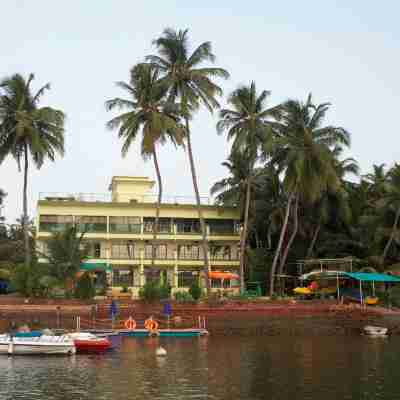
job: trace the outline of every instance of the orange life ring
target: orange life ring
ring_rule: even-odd
[[[129,317],[124,323],[125,328],[130,330],[134,330],[136,327],[136,321],[131,317]]]
[[[147,330],[152,331],[157,331],[158,327],[158,323],[154,320],[150,318],[146,320],[144,325]]]

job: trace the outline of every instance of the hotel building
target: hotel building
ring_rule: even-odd
[[[149,194],[155,182],[146,177],[114,176],[110,185],[108,195],[41,193],[38,201],[36,222],[38,248],[43,254],[47,252],[46,241],[51,237],[53,232],[62,231],[67,225],[76,224],[84,234],[84,241],[88,245],[90,258],[81,266],[94,272],[99,279],[102,275],[114,292],[128,287],[133,297],[137,297],[140,288],[147,282],[153,280],[168,282],[174,291],[187,290],[195,279],[204,285],[205,281],[203,252],[201,244],[202,239],[197,207],[194,202],[179,196],[164,199],[160,207],[159,228],[156,241],[153,242],[153,230],[156,212],[156,196]],[[202,198],[202,209],[206,224],[211,276],[213,271],[223,271],[237,274],[239,270],[239,213],[237,208],[216,206],[209,203],[209,199]],[[219,289],[236,290],[237,282],[230,280],[211,279],[212,286]],[[154,262],[152,258],[152,246],[154,242],[155,246]]]

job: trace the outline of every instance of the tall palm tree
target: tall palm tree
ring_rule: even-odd
[[[298,204],[301,199],[306,204],[312,205],[319,199],[325,191],[336,191],[340,186],[340,181],[335,170],[332,149],[335,145],[350,146],[350,135],[344,128],[332,126],[323,126],[323,120],[329,108],[329,103],[314,105],[310,94],[305,103],[295,100],[289,100],[284,105],[284,115],[277,135],[270,148],[274,157],[282,166],[284,173],[284,186],[288,194],[284,220],[270,273],[270,296],[274,291],[274,280],[278,259],[281,254],[283,242],[286,234],[290,211],[293,206],[294,227],[298,227],[297,218]],[[296,235],[296,230],[291,235]]]
[[[231,153],[227,161],[221,164],[229,169],[229,177],[216,182],[212,187],[210,191],[213,196],[217,194],[216,199],[217,203],[227,205],[235,206],[240,209],[243,222],[243,228],[241,232],[240,247],[240,283],[242,292],[245,288],[244,281],[244,261],[246,246],[246,238],[248,227],[249,214],[251,195],[253,188],[253,183],[257,176],[257,172],[254,168],[254,158],[244,151],[235,150]]]
[[[202,211],[196,171],[193,155],[190,126],[189,122],[194,112],[199,109],[200,105],[204,105],[211,112],[220,105],[215,97],[222,94],[222,89],[214,82],[214,78],[228,79],[229,75],[227,71],[221,68],[202,66],[208,62],[215,63],[215,58],[210,41],[200,44],[191,54],[189,45],[188,30],[182,30],[176,31],[167,27],[160,37],[153,41],[159,54],[146,56],[147,62],[158,67],[162,74],[161,81],[168,89],[168,100],[173,101],[179,101],[181,114],[185,120],[186,140],[192,178],[202,234],[202,244],[206,274],[210,271],[207,236],[206,227]],[[207,276],[206,282],[208,291],[210,288],[210,281]]]
[[[168,140],[177,145],[183,145],[184,129],[179,122],[178,108],[172,103],[165,101],[167,90],[166,86],[159,82],[159,70],[156,66],[143,64],[132,67],[130,83],[117,82],[117,86],[126,91],[130,99],[115,98],[106,102],[107,110],[121,109],[128,110],[108,121],[107,126],[110,130],[118,129],[118,136],[124,140],[122,148],[122,157],[126,156],[132,143],[136,140],[141,132],[141,154],[144,159],[152,157],[157,177],[158,187],[158,192],[155,222],[153,228],[153,239],[152,260],[154,264],[155,242],[158,231],[160,208],[163,191],[162,179],[157,156],[157,146],[164,143]]]
[[[233,139],[232,149],[232,153],[245,154],[248,165],[248,175],[245,180],[246,188],[246,205],[244,209],[244,222],[241,234],[240,247],[240,261],[241,289],[244,290],[244,269],[245,251],[248,228],[248,217],[249,211],[252,181],[252,176],[254,173],[254,168],[259,156],[260,149],[272,134],[274,123],[281,117],[282,109],[281,105],[270,108],[265,108],[270,92],[265,90],[258,95],[257,92],[255,82],[251,82],[250,86],[242,86],[232,92],[228,99],[228,104],[233,108],[220,110],[220,119],[217,124],[217,132],[220,133],[227,131],[228,140]]]
[[[65,116],[62,111],[48,107],[40,107],[40,101],[44,93],[50,89],[50,84],[46,84],[34,94],[31,85],[35,75],[30,74],[27,80],[20,73],[4,78],[0,83],[0,165],[9,154],[16,160],[20,170],[21,160],[24,164],[23,208],[23,222],[25,257],[25,264],[29,268],[31,257],[28,222],[27,188],[28,184],[29,155],[31,155],[34,165],[39,169],[47,158],[53,162],[57,154],[63,157],[64,151],[64,124]]]

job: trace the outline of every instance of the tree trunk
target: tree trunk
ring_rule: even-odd
[[[240,289],[242,294],[245,290],[244,277],[244,270],[245,254],[246,244],[248,225],[248,217],[250,204],[251,190],[251,183],[248,179],[246,190],[245,210],[244,217],[244,223],[240,243]]]
[[[156,171],[158,187],[158,195],[156,207],[156,214],[154,223],[153,228],[153,232],[152,255],[152,267],[154,267],[155,260],[156,254],[156,244],[157,236],[159,229],[159,227],[160,203],[161,205],[163,191],[162,180],[159,167],[155,145],[154,144],[153,154],[153,158],[154,166]]]
[[[271,237],[272,235],[270,226],[269,225],[267,232],[267,248],[270,249],[272,248],[272,237]]]
[[[298,210],[299,196],[298,193],[295,200],[294,209],[294,215],[293,213],[294,223],[293,230],[290,237],[280,262],[279,270],[279,274],[283,274],[283,269],[285,265],[290,249],[297,234],[298,230]]]
[[[294,193],[293,191],[289,196],[286,208],[285,216],[283,225],[281,231],[279,240],[271,268],[270,275],[270,285],[269,292],[270,296],[272,296],[274,292],[274,283],[276,267],[277,267],[278,258],[280,254],[284,237],[286,233],[290,209]]]
[[[381,258],[381,264],[383,267],[384,262],[390,247],[392,243],[393,242],[397,227],[400,216],[400,208],[399,208],[396,213],[395,219],[393,224],[391,234],[389,239],[383,251]]]
[[[201,230],[202,238],[202,245],[204,260],[204,270],[206,277],[206,284],[207,294],[209,294],[211,289],[209,276],[210,268],[208,254],[208,247],[207,234],[206,227],[202,211],[201,206],[200,196],[198,186],[196,173],[192,150],[191,137],[188,118],[186,116],[185,120],[187,139],[187,146],[190,164],[192,178],[196,199]]]
[[[28,164],[28,147],[26,143],[24,146],[24,172],[23,195],[23,214],[22,225],[24,238],[25,260],[25,265],[28,269],[31,263],[30,241],[28,227],[28,211],[27,198]]]
[[[306,258],[311,258],[311,257],[313,253],[316,242],[321,228],[321,224],[318,224],[318,225],[315,230],[313,236],[312,240],[308,249],[307,252]]]

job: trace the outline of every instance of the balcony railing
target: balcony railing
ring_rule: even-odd
[[[112,193],[79,193],[57,192],[39,192],[39,200],[56,201],[96,202],[112,202]],[[196,199],[192,196],[163,196],[162,200],[162,204],[191,205],[196,205]],[[148,203],[157,203],[157,195],[145,195],[139,196],[133,193],[122,193],[124,198],[130,197],[136,200],[131,200],[131,202]],[[212,200],[207,196],[201,196],[200,201],[202,205],[212,205]]]

